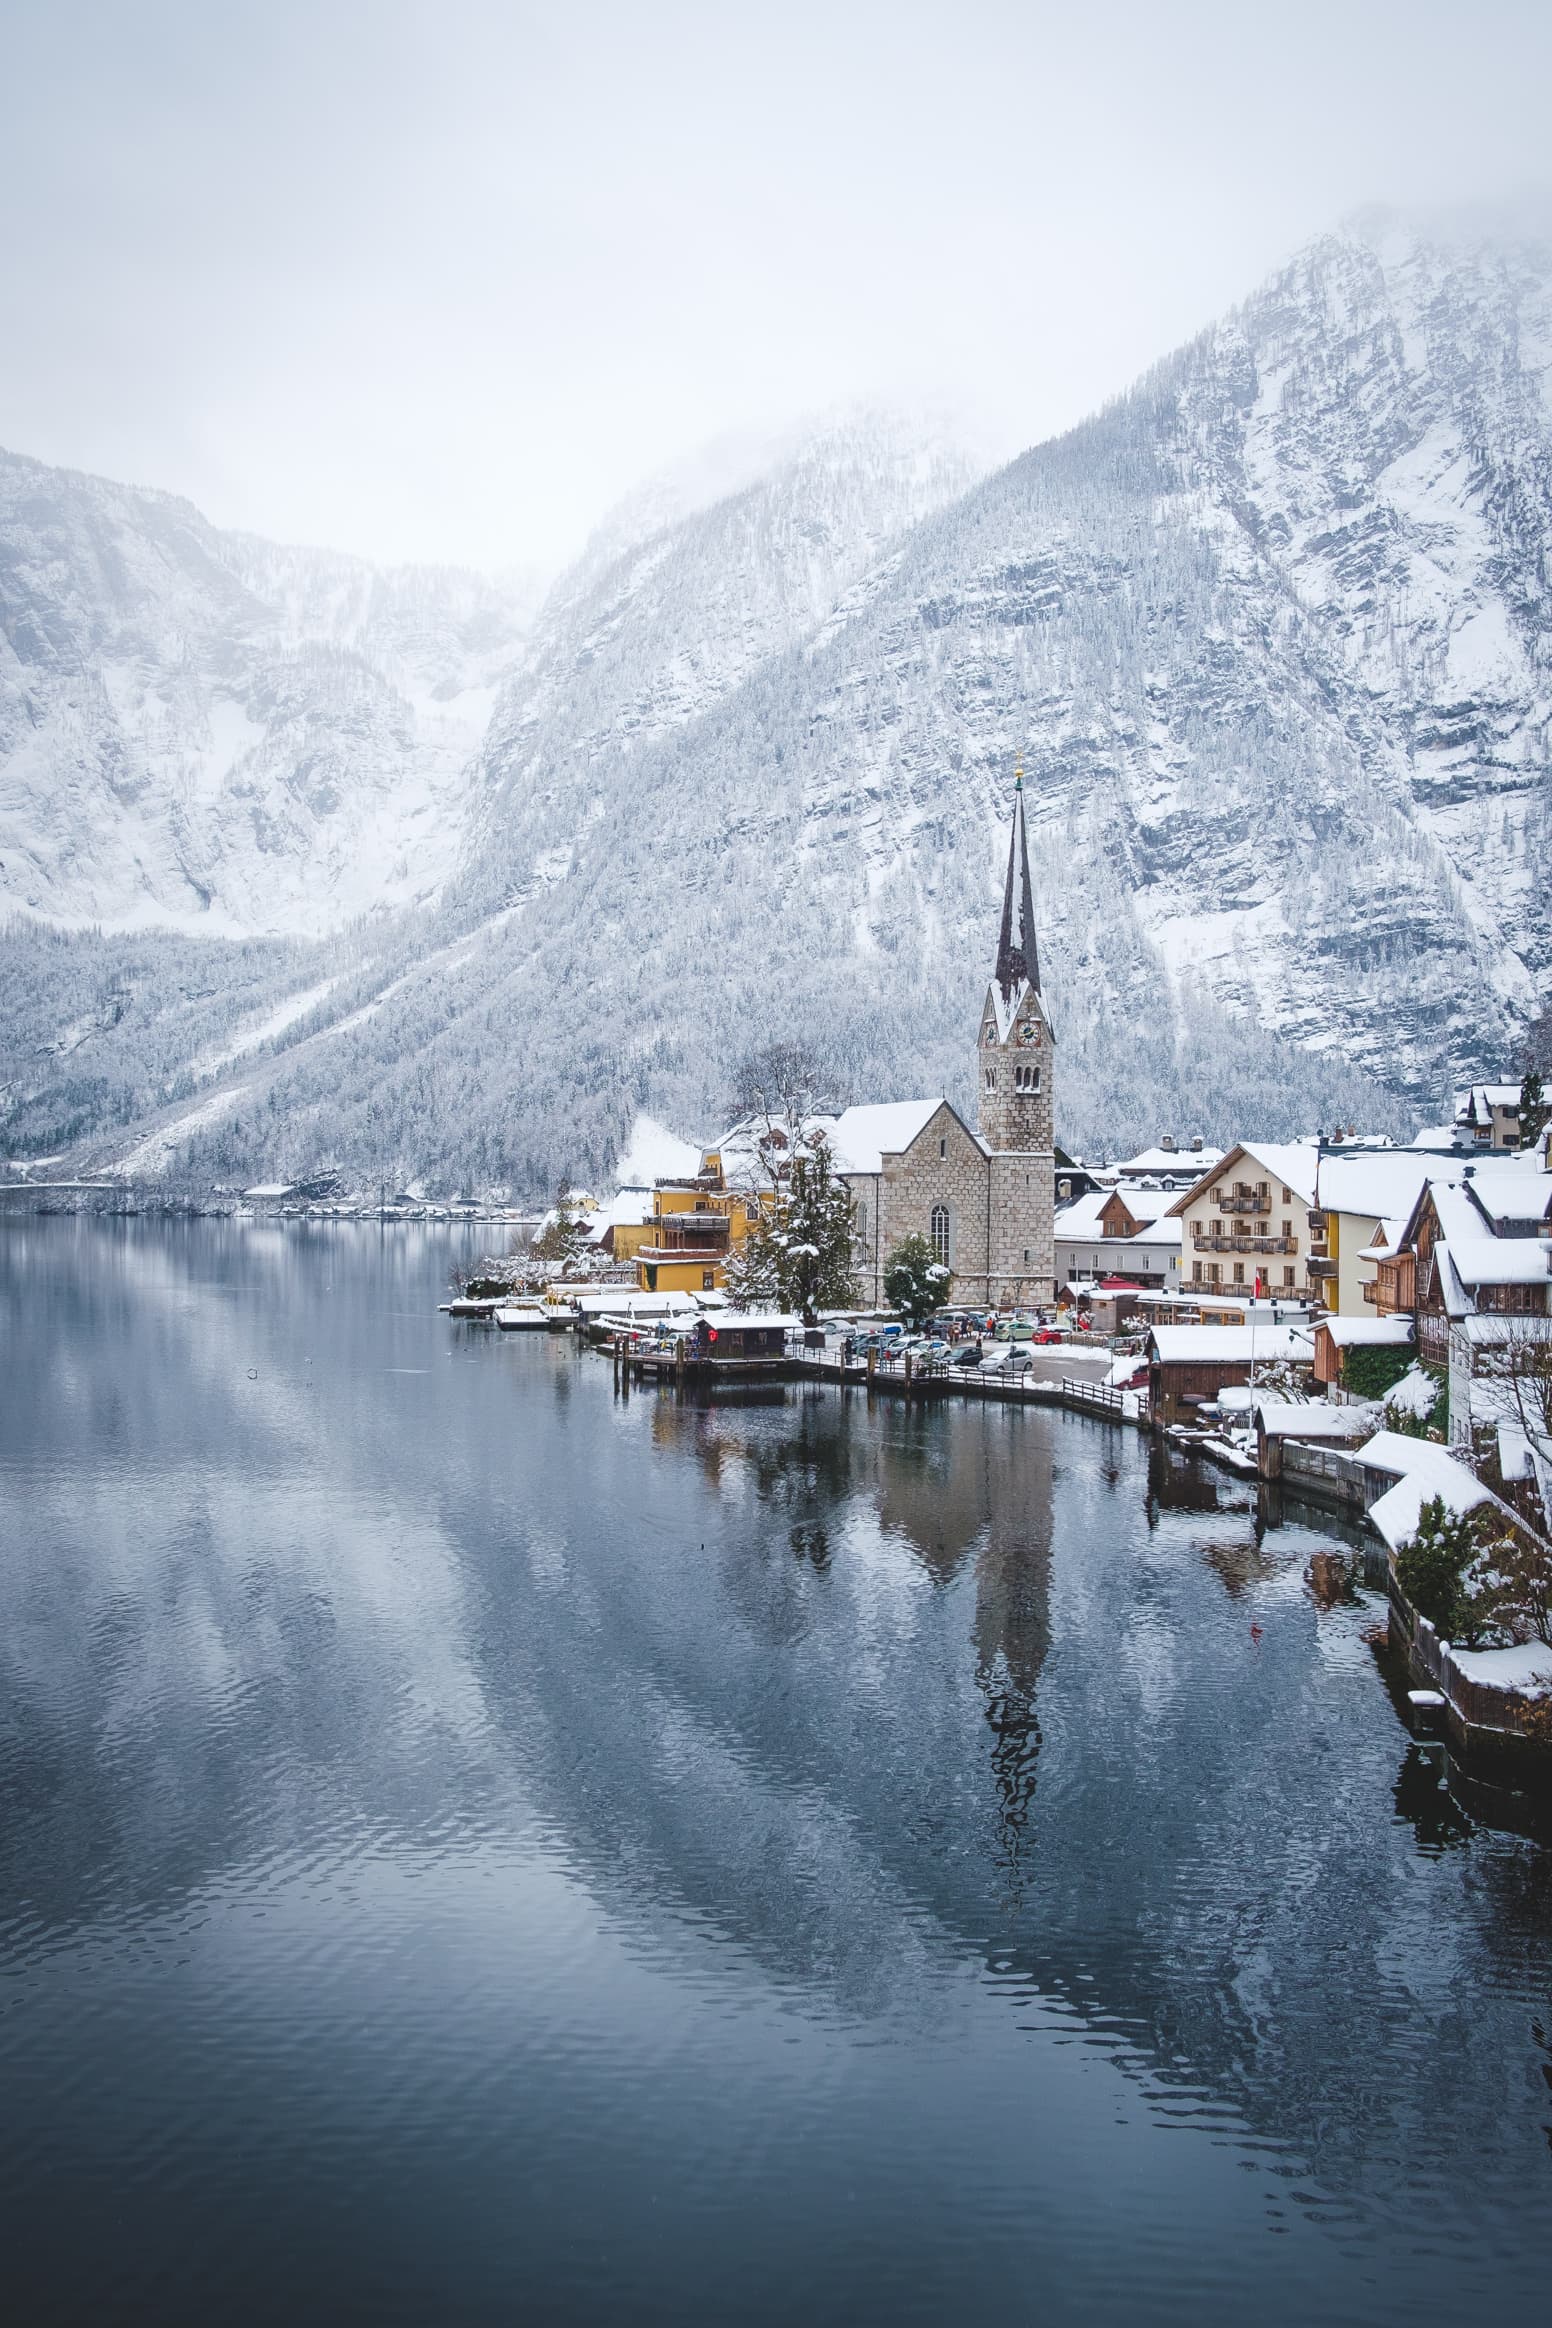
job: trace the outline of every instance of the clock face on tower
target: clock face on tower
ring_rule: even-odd
[[[1022,1046],[1038,1046],[1040,1039],[1040,1029],[1037,1021],[1026,1021],[1020,1026],[1019,1039]]]

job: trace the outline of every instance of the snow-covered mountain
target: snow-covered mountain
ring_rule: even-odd
[[[377,570],[359,560],[218,532],[188,503],[0,453],[0,903],[60,922],[201,929],[226,935],[319,930],[433,895],[459,850],[469,765],[530,610],[476,575],[446,569]]]
[[[468,864],[467,894],[507,903],[552,885],[617,798],[630,798],[629,771],[647,746],[690,729],[755,673],[849,617],[885,581],[914,525],[964,493],[978,473],[973,458],[947,429],[902,415],[855,411],[767,441],[720,446],[712,459],[659,480],[610,515],[576,566],[551,592],[523,667],[497,708],[482,756],[484,783]]]
[[[861,421],[806,439],[710,505],[637,504],[552,593],[501,695],[470,777],[462,856],[435,908],[336,968],[290,956],[283,977],[306,1002],[231,1103],[192,1128],[184,1150],[200,1166],[339,1159],[535,1185],[605,1169],[637,1106],[685,1130],[713,1121],[734,1060],[773,1031],[808,1033],[860,1099],[941,1087],[968,1098],[968,1031],[990,955],[1003,823],[1014,760],[1025,764],[1048,984],[1061,1044],[1059,1130],[1085,1147],[1176,1130],[1277,1133],[1355,1115],[1401,1122],[1471,1073],[1502,1069],[1552,975],[1552,623],[1546,585],[1552,541],[1552,248],[1374,219],[1324,240],[1092,421],[968,488],[942,450]],[[61,1114],[32,1068],[16,1123],[41,1140]],[[132,1060],[152,977],[97,1053]],[[209,1109],[199,1075],[162,1093]]]

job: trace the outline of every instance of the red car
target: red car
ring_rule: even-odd
[[[1037,1328],[1031,1338],[1034,1343],[1043,1345],[1060,1344],[1067,1338],[1065,1329],[1051,1326]]]

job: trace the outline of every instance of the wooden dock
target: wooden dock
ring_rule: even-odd
[[[844,1362],[839,1352],[790,1343],[784,1355],[744,1359],[723,1359],[694,1352],[683,1342],[670,1349],[645,1347],[620,1333],[611,1340],[611,1360],[617,1381],[707,1386],[754,1381],[821,1380],[868,1392],[917,1400],[951,1395],[1010,1404],[1061,1404],[1118,1424],[1148,1428],[1147,1394],[1134,1395],[1130,1409],[1120,1388],[1079,1378],[987,1373],[941,1361],[916,1362],[909,1353],[897,1359],[877,1350]]]

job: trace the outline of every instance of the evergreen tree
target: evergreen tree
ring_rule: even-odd
[[[944,1300],[951,1272],[936,1260],[927,1238],[916,1232],[902,1238],[887,1257],[882,1281],[885,1298],[890,1307],[899,1311],[908,1323],[918,1327],[926,1323]]]
[[[568,1188],[563,1186],[557,1194],[555,1206],[534,1241],[532,1250],[536,1258],[558,1267],[563,1277],[579,1270],[593,1257],[585,1215],[574,1201]]]
[[[1470,1517],[1449,1510],[1439,1495],[1422,1504],[1416,1533],[1396,1553],[1396,1577],[1403,1593],[1415,1609],[1432,1624],[1441,1639],[1454,1641],[1469,1630],[1466,1572],[1478,1547]]]
[[[857,1297],[852,1263],[853,1198],[838,1170],[826,1133],[816,1124],[768,1121],[758,1149],[759,1216],[728,1266],[729,1289],[742,1307],[762,1307],[772,1304],[813,1324],[821,1308],[844,1307]]]
[[[1519,1121],[1520,1143],[1523,1148],[1535,1147],[1552,1118],[1552,1104],[1546,1100],[1541,1073],[1533,1063],[1527,1067],[1522,1084],[1519,1103]]]

